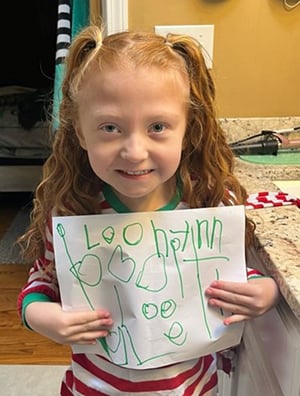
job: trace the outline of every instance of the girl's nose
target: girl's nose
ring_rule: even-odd
[[[125,140],[123,144],[123,146],[121,150],[121,158],[131,162],[140,162],[146,159],[148,155],[148,150],[147,150],[145,138],[138,136],[131,136]]]

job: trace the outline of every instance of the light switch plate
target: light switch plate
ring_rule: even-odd
[[[165,36],[169,33],[180,34],[184,34],[189,35],[193,37],[200,43],[203,48],[203,53],[207,67],[210,69],[212,68],[213,54],[214,30],[214,25],[169,25],[163,26],[158,24],[155,28],[155,33]]]

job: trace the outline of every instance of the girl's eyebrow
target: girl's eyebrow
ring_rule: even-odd
[[[176,119],[180,117],[177,112],[173,112],[169,111],[163,112],[159,111],[161,112],[153,113],[155,112],[151,113],[145,115],[145,118],[147,118],[150,120],[158,120],[166,118]],[[105,109],[101,109],[99,110],[91,111],[92,115],[96,118],[109,118],[120,119],[124,119],[124,115],[120,115],[118,111],[114,112],[110,110],[109,111],[105,111]]]
[[[96,118],[110,118],[119,119],[124,118],[121,115],[116,112],[108,111],[106,111],[102,109],[103,110],[97,110],[93,111],[93,110],[91,111],[92,115]]]
[[[152,122],[156,122],[164,121],[166,118],[167,120],[168,121],[177,121],[175,120],[182,118],[176,113],[164,113],[166,114],[160,113],[159,115],[159,113],[155,115],[149,117],[149,121]]]

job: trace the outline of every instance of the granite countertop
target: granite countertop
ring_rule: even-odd
[[[282,295],[296,317],[300,320],[300,220],[300,209],[293,205],[259,209],[247,210],[247,216],[256,222],[256,233],[258,244],[256,251],[267,273],[275,278],[278,284]],[[236,159],[236,163],[235,174],[246,189],[249,194],[265,191],[274,192],[280,190],[271,180],[291,180],[300,179],[300,166],[266,165],[260,165]]]

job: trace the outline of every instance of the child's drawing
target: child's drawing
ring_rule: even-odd
[[[98,353],[115,363],[122,366],[141,369],[160,366],[207,354],[239,343],[243,325],[238,323],[227,328],[222,323],[223,311],[208,308],[204,290],[215,279],[238,281],[246,281],[246,274],[244,252],[244,209],[240,206],[202,209],[184,210],[176,212],[176,219],[173,212],[155,212],[94,216],[54,217],[54,240],[56,263],[64,309],[71,310],[107,308],[111,313],[115,323],[109,336],[98,340],[98,346],[76,346],[73,350]]]

